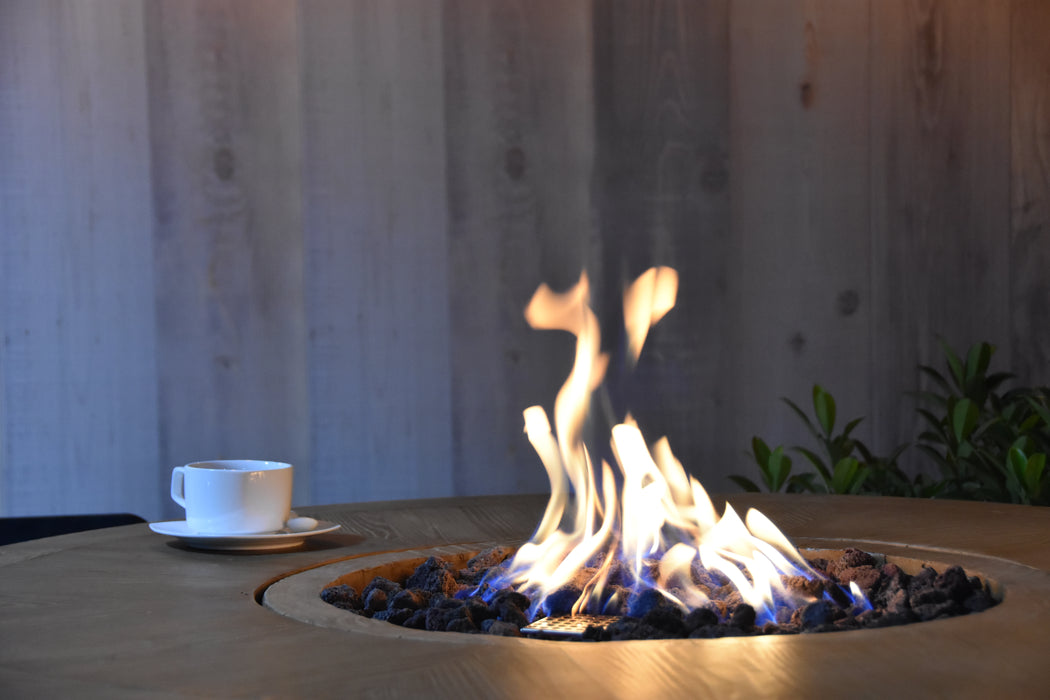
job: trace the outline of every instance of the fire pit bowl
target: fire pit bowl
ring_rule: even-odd
[[[380,553],[331,564],[288,576],[267,588],[264,604],[282,614],[312,625],[339,630],[351,638],[382,643],[460,648],[463,656],[476,658],[473,672],[495,684],[505,673],[529,674],[527,668],[540,669],[534,682],[543,685],[572,671],[589,680],[583,686],[574,682],[575,691],[608,695],[726,693],[812,696],[818,694],[880,695],[915,692],[986,696],[1004,692],[1042,695],[1046,688],[1039,669],[1050,649],[1050,553],[1046,546],[1050,529],[1050,514],[1042,509],[990,504],[873,498],[748,495],[731,499],[736,508],[757,507],[774,519],[801,549],[833,550],[851,546],[882,554],[913,571],[926,562],[940,570],[955,564],[988,581],[1003,603],[990,610],[968,616],[891,628],[836,633],[705,640],[667,640],[568,645],[554,641],[418,631],[360,617],[322,602],[318,592],[335,582],[361,586],[377,574],[397,578],[431,555],[462,559],[492,544],[517,545],[506,539]],[[489,665],[483,660],[496,652],[514,657],[512,666]]]
[[[581,643],[418,632],[345,614],[333,623],[280,614],[260,604],[267,595],[316,571],[319,583],[305,587],[304,602],[334,615],[344,613],[318,600],[319,589],[345,573],[416,557],[445,548],[467,551],[494,542],[513,545],[530,537],[547,501],[547,496],[497,496],[323,506],[297,509],[300,514],[339,523],[342,531],[309,539],[298,549],[271,553],[199,551],[139,524],[0,547],[0,697],[143,697],[436,697],[832,697],[847,696],[1046,697],[1050,628],[1050,508],[893,498],[741,495],[728,499],[739,512],[754,506],[770,517],[800,548],[841,549],[850,545],[895,557],[958,565],[1001,586],[1002,604],[978,614],[884,629],[773,637]]]

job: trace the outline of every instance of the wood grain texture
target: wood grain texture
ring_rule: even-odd
[[[1024,381],[1050,383],[1050,317],[1046,314],[1050,306],[1050,211],[1050,46],[1045,28],[1050,27],[1050,4],[1036,0],[1015,0],[1011,6],[1011,55],[1010,59],[1011,169],[1010,309],[1011,313],[1010,366]]]
[[[568,334],[529,329],[522,312],[537,287],[545,283],[561,291],[574,283],[589,263],[589,249],[595,236],[590,188],[594,144],[589,3],[458,0],[447,4],[444,16],[449,215],[449,284],[452,399],[451,426],[456,494],[536,491],[547,487],[546,473],[523,435],[523,409],[540,404],[551,414],[554,397],[572,365],[573,341]]]
[[[725,475],[717,417],[722,408],[719,379],[725,323],[729,226],[728,173],[728,2],[638,2],[595,4],[595,104],[598,152],[595,184],[600,232],[594,277],[598,285],[597,308],[603,321],[603,345],[615,355],[607,379],[609,405],[617,421],[630,411],[651,441],[664,435],[686,468],[709,483]],[[680,273],[677,307],[652,329],[636,368],[624,366],[621,297],[626,286],[647,268],[657,265],[671,265]]]
[[[809,411],[813,384],[818,383],[837,397],[841,423],[868,412],[871,393],[866,369],[870,366],[871,336],[869,146],[869,22],[868,1],[844,2],[733,2],[730,14],[731,46],[731,238],[727,247],[728,293],[720,390],[725,398],[720,433],[727,442],[723,460],[736,466],[756,433],[771,445],[797,443],[802,436],[797,418],[778,398],[787,397]]]
[[[132,1],[110,2],[103,14],[84,2],[4,2],[0,8],[0,241],[0,391],[0,512],[13,515],[119,511],[154,512],[158,509],[155,368],[153,349],[154,312],[146,75],[141,3]]]
[[[199,459],[260,458],[292,462],[297,468],[296,502],[309,498],[308,422],[301,210],[298,186],[300,149],[296,8],[284,2],[227,1],[150,3],[147,16],[150,41],[150,101],[153,130],[152,157],[156,213],[154,259],[156,268],[157,352],[161,458],[167,468]]]
[[[152,520],[180,515],[166,497],[169,469],[180,462],[224,456],[283,458],[298,465],[297,504],[429,495],[536,491],[547,477],[522,434],[522,408],[550,404],[572,361],[569,335],[529,330],[521,311],[541,282],[563,290],[588,270],[609,351],[619,345],[622,284],[651,264],[671,264],[682,273],[678,308],[654,328],[636,373],[613,365],[610,393],[595,403],[618,417],[631,408],[651,438],[665,433],[685,466],[712,489],[753,468],[745,454],[752,434],[791,445],[808,439],[779,396],[807,404],[813,382],[835,393],[841,418],[867,415],[859,433],[884,454],[915,433],[913,404],[903,393],[918,387],[917,363],[939,363],[938,333],[959,349],[979,339],[1001,346],[995,365],[1032,384],[1050,384],[1046,267],[1048,257],[1047,10],[1036,0],[553,1],[115,0],[111,3],[9,0],[0,11],[0,514],[133,510]]]
[[[309,330],[309,377],[311,412],[311,457],[315,471],[311,486],[314,502],[448,495],[453,488],[449,416],[451,412],[449,302],[448,230],[446,209],[445,118],[443,110],[442,6],[425,0],[408,3],[395,12],[388,3],[378,0],[355,2],[304,2],[300,11],[303,88],[303,154],[308,166],[303,180],[305,261],[310,273],[306,281],[306,317]]]
[[[878,362],[872,364],[873,423],[889,445],[917,435],[913,401],[902,396],[919,385],[918,363],[943,365],[938,335],[962,353],[973,342],[995,338],[1009,359],[1009,182],[1010,164],[1009,121],[1009,3],[1004,1],[917,2],[909,1],[883,3],[872,15],[872,52],[879,57],[872,64],[872,237],[871,271],[873,308],[871,354]]]
[[[839,548],[851,544],[893,555],[957,563],[1007,585],[1005,601],[990,611],[951,619],[879,630],[712,640],[676,640],[577,644],[405,630],[401,639],[359,627],[336,629],[305,624],[256,604],[256,590],[286,575],[336,561],[348,568],[374,554],[527,536],[543,509],[543,497],[473,498],[331,506],[310,510],[312,515],[347,523],[345,533],[317,538],[301,551],[260,555],[191,551],[138,525],[0,547],[0,691],[7,697],[32,697],[67,691],[82,697],[202,696],[209,697],[631,697],[825,697],[841,695],[844,687],[857,696],[1041,697],[1045,692],[1046,623],[1050,618],[1050,509],[991,504],[862,497],[734,496],[733,505],[740,513],[757,506],[802,545]],[[70,572],[76,573],[77,596],[69,596]],[[355,528],[365,514],[372,523],[365,531]]]

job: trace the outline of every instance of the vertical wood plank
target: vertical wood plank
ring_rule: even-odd
[[[737,473],[756,469],[744,455],[756,434],[772,445],[805,443],[809,434],[779,398],[788,397],[809,411],[812,384],[819,383],[836,397],[842,419],[865,415],[868,409],[869,322],[872,306],[868,269],[869,246],[868,5],[867,0],[770,2],[733,1],[730,13],[730,191],[732,231],[725,264],[730,275],[726,303],[727,326],[720,389],[725,399],[720,435],[722,463],[737,466]]]
[[[598,192],[601,249],[599,282],[605,344],[619,354],[608,378],[610,401],[617,420],[630,410],[650,440],[665,435],[684,466],[711,486],[723,472],[716,423],[721,401],[718,377],[725,319],[723,314],[727,275],[725,256],[729,230],[728,167],[728,2],[638,2],[596,3],[596,114],[598,133],[598,172],[594,181]],[[625,286],[653,264],[676,267],[680,281],[677,307],[650,332],[637,367],[632,372],[622,364],[622,296]]]
[[[911,440],[918,432],[913,400],[902,395],[920,386],[918,363],[943,365],[938,335],[961,353],[973,342],[987,340],[1000,346],[1002,358],[1009,359],[1009,183],[1010,179],[1009,3],[1004,0],[962,0],[955,2],[901,0],[873,5],[872,84],[872,294],[875,312],[872,323],[872,385],[876,395],[872,417],[885,442]]]
[[[150,102],[153,125],[152,149],[156,216],[155,256],[161,455],[167,467],[200,459],[259,458],[289,461],[297,465],[295,501],[314,500],[309,495],[309,457],[300,186],[300,141],[296,7],[280,0],[181,0],[147,5],[150,46]]]
[[[0,410],[0,515],[128,511],[155,518],[159,509],[150,216],[147,103],[142,7],[136,0],[109,2],[102,14],[91,3],[29,0],[0,3]]]
[[[302,4],[300,41],[302,61],[306,289],[312,420],[313,491],[316,502],[329,502],[451,495],[449,289],[444,112],[441,4],[420,0],[410,2],[306,0]]]
[[[1050,384],[1050,243],[1050,40],[1050,4],[1039,0],[1015,0],[1012,5],[1010,102],[1011,124],[1011,227],[1010,270],[1011,370],[1017,374],[1020,382],[1033,386]]]
[[[522,409],[540,403],[551,413],[554,397],[572,365],[573,341],[568,334],[530,330],[523,318],[524,307],[541,282],[561,290],[575,283],[587,264],[593,232],[589,183],[593,158],[590,2],[454,0],[448,3],[444,22],[448,159],[453,448],[456,467],[454,482],[456,494],[533,492],[547,488],[546,473],[523,435]]]

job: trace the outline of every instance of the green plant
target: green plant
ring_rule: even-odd
[[[866,486],[870,481],[879,483],[884,488],[891,483],[910,484],[906,476],[895,463],[904,446],[885,459],[877,457],[860,441],[851,435],[863,419],[857,418],[847,422],[840,432],[836,433],[837,406],[834,397],[819,385],[814,385],[812,392],[813,418],[787,397],[782,399],[801,420],[817,444],[816,450],[799,445],[790,448],[804,457],[816,472],[791,475],[791,459],[785,455],[782,445],[772,450],[757,436],[752,439],[752,456],[758,465],[766,489],[774,493],[784,487],[787,492],[819,492],[841,494],[855,494],[869,491]],[[745,477],[731,476],[732,481],[748,491],[759,491],[760,487]]]
[[[1021,503],[1044,503],[1048,475],[1042,467],[1050,447],[1050,417],[1045,390],[1032,388],[1000,389],[1013,375],[1003,372],[990,373],[988,369],[996,348],[988,343],[977,343],[970,347],[964,360],[941,340],[946,362],[946,374],[926,365],[919,368],[932,384],[929,390],[915,393],[917,397],[934,408],[918,408],[927,428],[918,437],[918,446],[940,469],[944,482],[943,495],[948,497]]]
[[[995,347],[985,342],[971,346],[964,360],[941,339],[946,372],[922,364],[919,369],[931,386],[912,394],[922,403],[916,410],[925,426],[914,442],[938,469],[940,478],[923,474],[911,477],[900,468],[897,460],[910,443],[905,443],[883,458],[851,435],[862,419],[852,419],[836,434],[836,402],[831,394],[815,384],[812,392],[813,418],[788,398],[782,399],[804,424],[817,445],[815,449],[798,445],[790,449],[806,458],[815,471],[792,474],[792,463],[782,446],[772,449],[759,437],[752,438],[752,452],[767,490],[792,492],[863,493],[929,498],[940,497],[1001,501],[1025,504],[1050,504],[1050,472],[1045,468],[1050,446],[1050,390],[1039,388],[1002,389],[1012,374],[989,371]],[[759,486],[746,477],[732,476],[733,482],[748,491],[759,491]]]
[[[771,450],[761,438],[755,436],[752,440],[752,455],[758,464],[764,485],[769,492],[778,492],[783,488],[788,492],[812,491],[813,474],[791,475],[792,465],[792,459],[784,453],[784,448],[779,446]],[[757,492],[761,490],[753,481],[743,476],[733,475],[728,478],[746,491]]]

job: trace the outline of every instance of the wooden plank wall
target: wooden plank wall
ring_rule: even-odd
[[[1032,383],[1050,383],[1049,285],[1042,274],[1050,255],[1050,57],[1045,44],[1050,14],[1041,0],[707,0],[703,1],[275,0],[0,0],[0,515],[132,510],[152,519],[179,515],[166,496],[170,467],[193,459],[242,456],[292,460],[297,466],[296,503],[542,491],[547,478],[520,431],[523,407],[551,404],[572,359],[568,335],[530,331],[520,312],[540,282],[566,289],[587,269],[609,351],[621,345],[618,310],[622,285],[650,264],[671,264],[682,273],[679,307],[656,328],[633,375],[614,362],[603,406],[633,411],[649,435],[668,434],[679,458],[712,490],[728,489],[727,474],[751,471],[745,454],[754,433],[781,443],[805,438],[779,396],[806,402],[814,381],[835,393],[843,416],[867,415],[863,436],[885,451],[914,433],[912,403],[901,392],[918,387],[918,362],[939,362],[938,333],[959,348],[982,338],[1000,346],[998,361]]]

